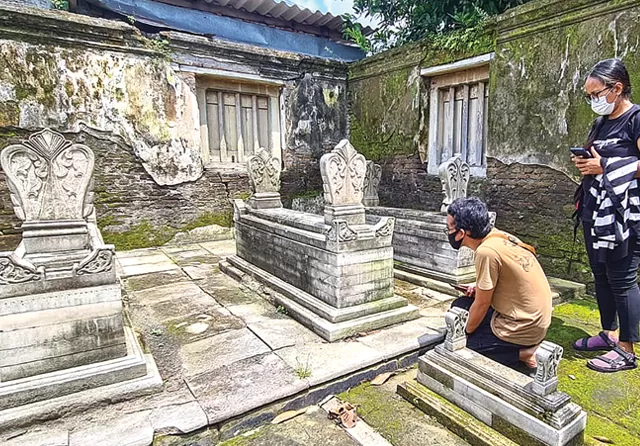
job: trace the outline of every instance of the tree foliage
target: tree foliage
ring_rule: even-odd
[[[488,17],[499,14],[512,7],[525,3],[530,0],[354,0],[354,11],[358,17],[371,17],[380,23],[372,36],[365,36],[361,25],[357,23],[352,15],[345,15],[346,24],[345,31],[345,36],[359,45],[367,52],[375,52],[406,43],[423,39],[427,37],[452,31],[479,27],[483,25]]]

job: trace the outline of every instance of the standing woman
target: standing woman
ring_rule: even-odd
[[[588,367],[599,372],[613,372],[636,368],[637,364],[633,343],[639,341],[640,305],[640,291],[638,285],[638,269],[640,262],[640,190],[636,178],[640,178],[640,107],[630,102],[631,88],[629,75],[623,63],[616,59],[607,59],[596,64],[588,76],[584,87],[587,100],[596,114],[601,115],[595,122],[589,135],[586,149],[592,154],[592,158],[573,157],[573,162],[584,177],[576,195],[578,215],[583,225],[584,234],[590,265],[594,275],[596,295],[603,329],[598,335],[580,339],[573,344],[574,349],[584,351],[605,351],[608,352],[587,362]]]

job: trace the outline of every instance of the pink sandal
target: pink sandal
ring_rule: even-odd
[[[634,354],[626,352],[616,345],[609,353],[597,357],[588,361],[587,366],[591,369],[599,372],[606,373],[635,369],[637,366],[637,358]]]

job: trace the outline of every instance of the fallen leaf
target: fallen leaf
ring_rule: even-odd
[[[372,387],[373,386],[379,386],[383,384],[392,376],[392,372],[386,372],[376,376],[371,382]]]
[[[614,441],[613,441],[606,437],[600,436],[594,436],[596,435],[592,436],[594,439],[602,443],[610,444],[614,444]]]
[[[306,408],[295,411],[287,411],[282,413],[277,416],[272,420],[271,424],[278,424],[291,419],[306,412]]]
[[[572,380],[576,380],[576,377],[573,375],[568,375],[568,377]]]

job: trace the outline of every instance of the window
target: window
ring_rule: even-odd
[[[201,142],[205,164],[230,163],[243,163],[260,148],[266,148],[276,157],[281,158],[279,89],[277,87],[211,80],[205,80],[198,83],[198,95],[201,129]]]
[[[444,66],[430,68],[422,71],[422,75],[430,76],[431,84],[430,94],[428,170],[429,174],[437,174],[439,165],[458,152],[470,166],[472,176],[486,176],[486,154],[488,119],[488,83],[490,54]]]

